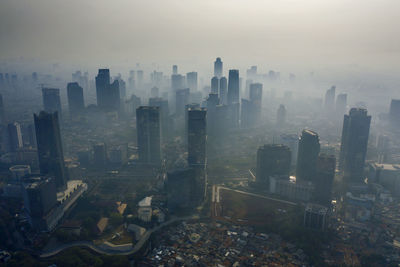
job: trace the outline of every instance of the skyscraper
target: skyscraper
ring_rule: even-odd
[[[219,91],[220,103],[224,105],[227,105],[228,102],[227,97],[228,92],[227,89],[227,81],[226,77],[221,77],[220,80]]]
[[[330,112],[334,111],[335,107],[335,91],[336,87],[334,86],[333,86],[329,89],[328,89],[325,95],[325,107],[326,111]]]
[[[184,77],[182,75],[178,74],[173,74],[171,77],[171,87],[174,93],[176,91],[184,88]]]
[[[228,97],[227,95],[228,101],[228,105],[235,103],[239,103],[239,70],[229,70],[228,90]]]
[[[257,158],[256,179],[258,183],[264,183],[268,188],[269,184],[269,177],[276,175],[289,175],[291,163],[291,153],[290,148],[284,145],[276,144],[270,144],[259,147],[257,151]]]
[[[276,123],[278,127],[284,125],[286,121],[286,110],[285,106],[281,104],[278,109],[277,112],[277,116]]]
[[[11,152],[15,152],[18,148],[22,148],[23,147],[23,143],[21,129],[20,124],[17,122],[12,123],[8,124],[8,131],[9,145],[9,149]]]
[[[204,199],[206,192],[207,175],[206,171],[207,161],[206,151],[207,137],[206,122],[207,112],[205,108],[190,108],[188,111],[188,160],[189,166],[195,170],[195,180],[194,178],[195,189],[192,193],[195,204],[200,204]]]
[[[344,174],[344,181],[350,183],[362,183],[364,180],[364,168],[369,136],[371,117],[367,115],[367,110],[362,108],[352,108],[349,113],[349,115],[344,115],[341,145],[339,165]]]
[[[184,89],[181,89],[176,91],[176,107],[175,114],[179,116],[180,116],[184,115],[185,107],[188,103],[189,105],[190,96],[190,92],[188,88]]]
[[[178,74],[178,66],[177,65],[173,65],[172,68],[172,74],[174,75]]]
[[[110,84],[110,74],[109,69],[99,69],[96,78],[96,88],[97,104],[100,109],[107,111],[120,111],[120,93],[119,84],[118,80],[114,80],[114,82]]]
[[[207,110],[203,108],[189,108],[188,113],[188,161],[189,165],[206,165],[206,142],[207,138],[206,129],[206,118]]]
[[[160,165],[161,161],[160,131],[160,108],[158,107],[141,106],[136,110],[137,124],[137,140],[139,156],[139,160],[143,163],[158,165]]]
[[[60,94],[60,90],[57,88],[42,88],[42,92],[43,102],[44,111],[52,113],[54,112],[58,112],[58,117],[61,118],[62,116],[61,110],[62,111],[61,105]]]
[[[69,108],[69,112],[71,116],[74,116],[83,112],[85,107],[84,108],[84,103],[83,88],[76,82],[72,82],[74,83],[68,83],[67,88],[68,102]]]
[[[221,78],[223,74],[223,61],[222,63],[221,58],[218,57],[214,63],[214,76],[218,77],[216,78]]]
[[[319,153],[320,149],[319,137],[317,133],[310,130],[303,130],[301,136],[299,140],[298,152],[297,163],[296,176],[297,180],[302,181],[315,181],[316,173],[316,166]]]
[[[186,74],[186,79],[188,88],[192,91],[192,92],[197,91],[198,85],[198,76],[197,72],[190,72]]]
[[[213,93],[218,94],[219,90],[219,80],[215,75],[211,80],[211,93]]]
[[[393,127],[399,127],[400,125],[400,100],[396,99],[392,99],[391,101],[389,113],[389,118],[390,122]]]
[[[104,142],[100,142],[93,145],[93,162],[96,168],[103,169],[105,168],[108,162],[107,149],[107,147],[105,143]]]
[[[210,93],[208,98],[207,99],[207,131],[208,135],[210,135],[215,136],[217,132],[218,127],[217,124],[217,112],[216,108],[218,104],[219,106],[219,101],[218,94]]]
[[[249,98],[252,104],[253,108],[253,110],[254,124],[260,122],[261,118],[262,102],[262,95],[263,85],[260,83],[254,83],[250,84],[250,91]]]
[[[347,101],[347,94],[342,93],[337,95],[336,104],[336,114],[341,118],[346,113]]]
[[[331,204],[332,187],[335,174],[336,163],[336,159],[333,155],[319,154],[317,161],[316,174],[316,178],[314,182],[315,186],[314,196],[314,200],[319,204],[327,206]]]
[[[3,100],[3,97],[0,93],[0,125],[3,124],[7,123],[6,122],[5,112]]]
[[[149,106],[155,107],[159,107],[160,117],[160,128],[162,140],[165,141],[166,139],[169,135],[171,128],[170,130],[169,115],[169,111],[168,100],[164,100],[163,98],[156,97],[158,98],[150,98],[149,101]]]
[[[62,189],[66,187],[67,177],[64,161],[61,136],[60,132],[58,116],[57,112],[52,113],[48,113],[42,110],[39,115],[34,114],[34,118],[36,134],[39,163],[40,171],[42,175],[54,176],[57,189]]]

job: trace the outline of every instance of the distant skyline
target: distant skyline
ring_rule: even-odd
[[[140,62],[169,64],[173,63],[206,67],[219,56],[226,62],[233,62],[239,66],[268,63],[299,67],[310,66],[314,67],[346,64],[353,64],[375,69],[394,69],[400,67],[400,0],[323,0],[283,0],[279,1],[261,0],[150,0],[143,1],[133,0],[71,0],[67,1],[55,0],[1,0],[0,5],[0,60],[22,57],[35,58],[46,61],[93,66],[125,65]]]

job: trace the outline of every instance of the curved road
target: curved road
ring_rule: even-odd
[[[120,251],[116,250],[111,247],[108,249],[104,248],[94,245],[92,241],[78,241],[65,244],[59,246],[53,249],[46,251],[42,252],[40,255],[41,258],[45,258],[53,256],[64,250],[68,248],[75,247],[87,247],[100,254],[111,255],[129,255],[138,252],[147,241],[150,238],[151,234],[172,223],[183,220],[189,220],[200,219],[200,215],[193,215],[191,216],[174,218],[166,222],[165,222],[154,228],[145,232],[145,233],[142,237],[135,245],[131,250],[125,251]]]

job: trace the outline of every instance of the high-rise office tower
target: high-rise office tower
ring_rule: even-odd
[[[188,160],[189,166],[195,170],[195,185],[195,189],[192,193],[195,204],[200,204],[204,199],[206,192],[207,175],[206,171],[207,161],[206,151],[207,139],[207,128],[206,130],[207,110],[204,108],[190,108],[188,111],[188,135]]]
[[[99,69],[98,74],[96,77],[96,88],[97,104],[99,108],[108,111],[120,111],[120,93],[119,84],[118,80],[114,80],[114,82],[110,84],[110,74],[109,69]]]
[[[24,208],[27,210],[29,222],[35,229],[40,230],[47,230],[46,223],[43,222],[46,216],[50,211],[54,207],[57,205],[57,194],[55,182],[53,177],[42,178],[38,177],[39,178],[34,178],[28,183],[24,184],[23,189]]]
[[[228,90],[228,97],[227,95],[228,101],[228,105],[235,103],[239,103],[239,70],[229,70]]]
[[[247,79],[255,79],[257,75],[257,66],[251,66],[250,69],[249,68],[246,72]]]
[[[249,98],[252,104],[253,108],[253,118],[254,123],[253,124],[259,123],[261,119],[262,101],[262,93],[263,85],[260,83],[251,83],[250,86]]]
[[[242,97],[241,102],[241,117],[240,119],[242,128],[246,128],[254,126],[253,121],[254,123],[254,117],[253,119],[254,113],[254,107],[251,101],[247,99],[243,99]]]
[[[240,115],[240,103],[233,103],[229,105],[228,106],[228,111],[227,124],[229,128],[237,128],[239,127]]]
[[[342,116],[346,113],[347,101],[347,94],[342,93],[337,95],[336,104],[336,114],[342,118]]]
[[[178,74],[173,74],[171,77],[171,87],[174,93],[176,91],[184,88],[184,77],[182,75]]]
[[[74,83],[68,83],[67,88],[68,102],[70,117],[80,114],[84,111],[84,103],[83,88],[76,82],[72,82]]]
[[[164,100],[163,98],[156,97],[158,98],[150,98],[149,101],[149,106],[154,107],[159,107],[160,117],[160,128],[162,140],[165,141],[166,139],[169,135],[171,129],[169,121],[169,111],[168,100]]]
[[[151,94],[151,98],[158,98],[159,96],[159,88],[157,87],[152,87],[151,89],[150,96]]]
[[[227,95],[228,94],[227,87],[227,81],[226,77],[221,77],[220,80],[219,91],[220,103],[224,105],[226,105],[228,104]]]
[[[104,142],[100,142],[93,145],[93,162],[96,168],[100,168],[101,169],[105,168],[108,162],[107,149],[107,147],[105,143]]]
[[[207,138],[206,125],[206,118],[207,110],[203,108],[189,108],[188,111],[188,161],[189,165],[206,165],[206,142]]]
[[[192,91],[192,92],[197,91],[198,85],[198,76],[197,72],[190,72],[186,74],[186,79],[188,88]]]
[[[400,100],[396,99],[392,99],[391,101],[389,113],[389,118],[390,122],[393,127],[399,127],[400,125]]]
[[[317,160],[316,175],[315,184],[314,199],[317,203],[322,205],[329,206],[331,202],[332,191],[332,187],[335,174],[336,162],[336,158],[332,155],[320,154]]]
[[[160,108],[158,107],[141,106],[136,110],[137,124],[137,140],[139,156],[139,160],[143,163],[158,165],[162,164],[161,163],[160,122]]]
[[[286,122],[286,109],[284,105],[280,104],[280,105],[277,111],[277,115],[276,122],[277,126],[283,126]]]
[[[211,93],[213,93],[218,94],[219,90],[219,80],[215,75],[211,80]]]
[[[367,115],[367,110],[362,108],[352,108],[349,113],[349,115],[344,115],[341,145],[339,165],[344,174],[344,181],[348,183],[362,183],[364,180],[364,167],[367,150],[370,126],[371,116]]]
[[[97,107],[102,108],[106,106],[106,90],[110,83],[110,73],[109,69],[99,69],[98,71],[98,75],[95,77],[96,89]]]
[[[178,74],[178,66],[177,65],[173,65],[172,68],[172,74],[174,75]]]
[[[60,90],[57,88],[42,88],[42,93],[43,101],[44,111],[52,113],[54,112],[58,112],[58,116],[60,119],[62,115],[61,111],[62,111],[61,105],[60,94]]]
[[[48,113],[42,110],[39,115],[34,114],[34,118],[36,134],[37,146],[39,162],[40,171],[42,175],[54,176],[57,189],[62,189],[66,187],[67,177],[64,161],[61,136],[60,132],[58,115],[57,112],[53,113]]]
[[[269,177],[276,175],[289,175],[291,163],[291,153],[290,148],[284,145],[278,144],[269,144],[259,147],[257,154],[257,159],[256,178],[257,182],[262,183],[269,187]]]
[[[221,78],[223,74],[223,61],[222,63],[221,58],[218,57],[214,63],[214,76],[218,77],[216,78]]]
[[[335,107],[335,92],[336,88],[337,87],[333,86],[329,89],[328,89],[325,95],[325,109],[329,112],[330,112],[334,111]]]
[[[207,134],[212,136],[216,136],[218,127],[217,124],[216,106],[219,105],[219,101],[218,94],[210,93],[208,98],[207,99]]]
[[[7,123],[6,122],[5,111],[3,100],[3,97],[0,93],[0,125],[3,124]]]
[[[320,149],[319,137],[317,133],[310,130],[303,130],[301,136],[299,140],[297,161],[296,176],[297,180],[302,181],[315,181],[316,173],[316,166],[319,153]]]
[[[8,124],[8,129],[9,149],[11,152],[15,152],[18,149],[23,147],[23,142],[22,138],[21,127],[19,123],[17,122],[12,123]]]
[[[280,143],[285,145],[289,147],[291,151],[291,164],[292,166],[296,166],[297,162],[298,146],[299,138],[297,134],[281,134],[280,137]]]
[[[143,87],[144,74],[143,70],[138,70],[136,71],[137,81],[137,89],[141,90]]]
[[[188,103],[189,105],[190,96],[190,92],[188,88],[184,89],[181,89],[176,91],[176,107],[175,114],[179,116],[180,116],[184,115],[185,107]]]

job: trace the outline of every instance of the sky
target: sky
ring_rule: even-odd
[[[219,55],[226,62],[239,65],[302,66],[353,65],[378,69],[400,69],[400,0],[193,0],[0,0],[0,60],[21,57],[73,64],[104,66],[115,64],[127,65],[140,62],[167,64],[177,63],[187,65],[207,66]]]

